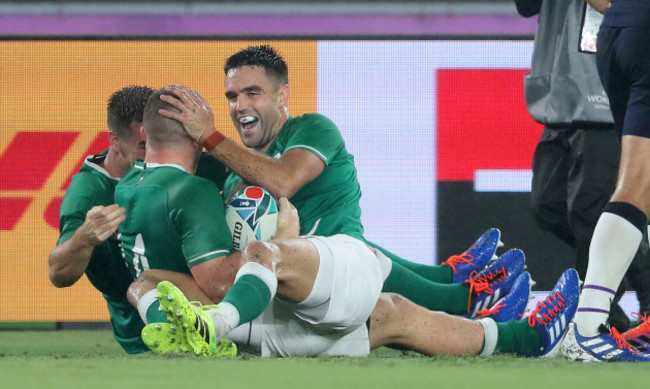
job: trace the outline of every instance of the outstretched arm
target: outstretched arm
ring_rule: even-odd
[[[115,233],[119,225],[125,218],[124,214],[125,210],[116,204],[108,206],[95,206],[87,212],[85,221],[70,238],[53,249],[48,258],[50,280],[54,286],[61,288],[73,285],[84,273],[90,260],[92,253],[96,246],[103,244],[107,239]]]

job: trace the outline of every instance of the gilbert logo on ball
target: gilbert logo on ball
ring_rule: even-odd
[[[227,204],[225,212],[226,220],[232,235],[233,242],[232,247],[234,251],[239,251],[249,242],[255,240],[260,240],[267,241],[273,239],[277,231],[278,205],[276,199],[267,191],[261,187],[253,186],[249,186],[237,192]]]

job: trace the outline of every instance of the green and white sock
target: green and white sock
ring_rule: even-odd
[[[158,298],[158,294],[156,289],[153,289],[144,294],[139,300],[137,305],[137,309],[144,323],[146,324],[162,322],[167,322],[167,317],[165,313],[160,309],[160,304]]]
[[[215,326],[221,328],[225,334],[239,325],[253,320],[263,313],[266,308],[277,291],[277,278],[273,272],[262,265],[257,263],[249,262],[241,267],[236,276],[235,282],[220,304],[218,309],[210,310],[207,311],[213,319]]]

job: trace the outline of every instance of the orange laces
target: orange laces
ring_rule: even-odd
[[[500,313],[502,309],[507,305],[503,303],[499,303],[491,308],[477,311],[477,316],[473,319],[479,319],[495,314]]]
[[[474,263],[474,259],[473,255],[465,253],[458,255],[453,255],[441,264],[443,265],[447,265],[451,267],[455,274],[457,272],[456,267],[457,265],[462,264],[472,264]]]
[[[616,328],[612,327],[609,335],[616,343],[619,349],[627,349],[635,354],[639,352],[626,341]]]
[[[469,289],[468,310],[468,314],[471,310],[471,304],[473,293],[476,292],[477,297],[481,293],[493,294],[494,290],[491,288],[490,281],[500,276],[502,280],[504,278],[508,275],[504,266],[499,269],[495,271],[479,276],[477,271],[473,271],[470,275],[467,281],[469,283],[470,291]]]
[[[556,317],[566,305],[565,299],[563,297],[558,291],[542,301],[538,302],[535,308],[528,318],[528,324],[532,327],[534,327],[536,322],[541,324],[546,325]]]
[[[636,319],[638,319],[642,322],[638,325],[640,326],[646,326],[650,331],[650,314],[643,314],[635,312],[631,312],[631,316]]]

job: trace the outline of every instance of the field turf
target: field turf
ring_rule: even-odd
[[[413,353],[404,353],[387,349],[375,350],[368,359],[340,358],[313,358],[263,359],[246,355],[233,360],[208,359],[190,356],[168,357],[146,354],[131,356],[124,354],[108,331],[0,331],[0,388],[63,388],[67,389],[140,388],[244,389],[253,388],[387,388],[400,389],[423,388],[470,388],[474,389],[493,388],[505,389],[514,388],[574,389],[591,388],[647,388],[650,384],[650,366],[643,364],[595,364],[572,362],[561,359],[528,359],[509,356],[499,356],[488,358],[467,357],[457,358],[426,358]]]

